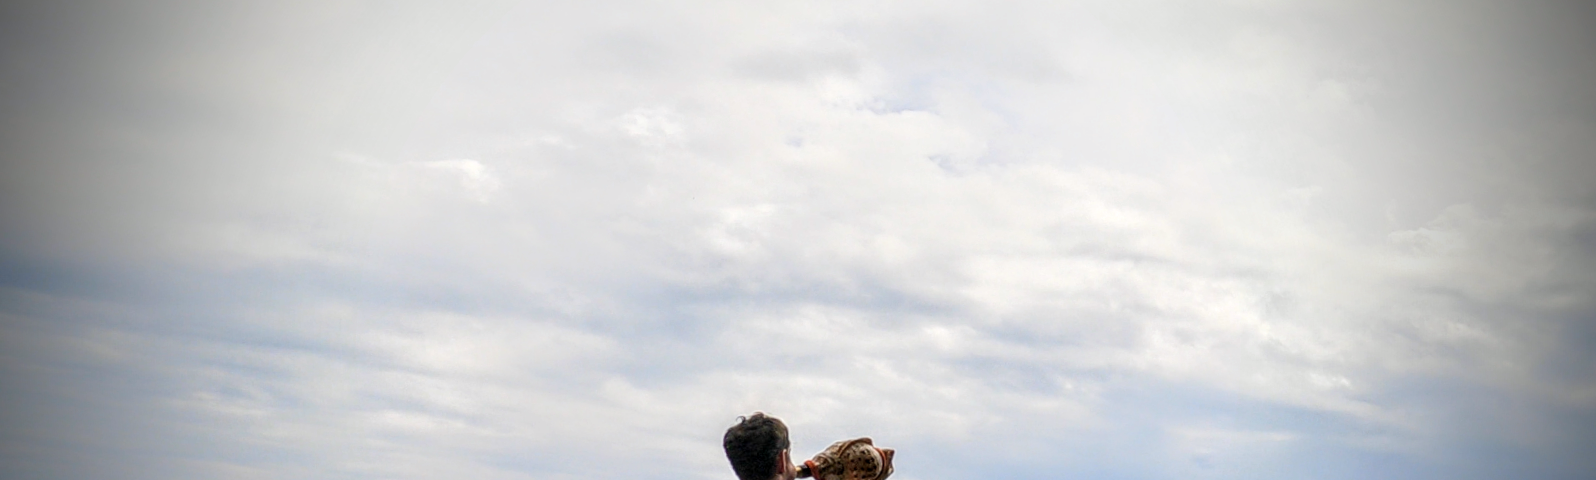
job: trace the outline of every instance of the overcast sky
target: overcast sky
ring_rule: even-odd
[[[867,435],[898,452],[894,479],[1489,478],[1590,479],[1596,470],[1596,166],[1596,9],[1574,3],[1240,0],[1225,2],[514,2],[6,3],[0,10],[0,470],[4,479],[733,478],[718,441],[737,417],[759,409],[787,420],[799,459],[841,439]]]

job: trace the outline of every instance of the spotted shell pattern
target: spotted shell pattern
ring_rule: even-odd
[[[869,437],[836,442],[810,460],[804,463],[800,476],[812,476],[817,480],[884,480],[893,473],[892,460],[895,453],[892,449],[876,448]]]

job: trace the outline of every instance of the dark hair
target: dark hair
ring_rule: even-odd
[[[765,415],[763,412],[755,412],[751,416],[738,418],[739,423],[729,428],[723,438],[723,446],[734,471],[740,480],[768,480],[777,472],[780,453],[791,446],[787,428],[779,419]]]

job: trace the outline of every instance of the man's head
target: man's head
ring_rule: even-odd
[[[747,417],[739,417],[739,423],[729,428],[723,438],[723,446],[734,471],[740,480],[767,480],[776,479],[791,480],[797,476],[790,459],[790,441],[787,428],[780,420],[760,412],[756,412]]]

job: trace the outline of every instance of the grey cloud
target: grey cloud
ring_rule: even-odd
[[[751,56],[733,63],[737,69],[755,77],[795,81],[807,81],[824,74],[838,74],[848,76],[858,74],[862,67],[856,55],[846,51],[825,52],[773,51]]]
[[[763,409],[788,419],[801,455],[842,436],[869,435],[900,450],[903,479],[971,476],[1160,478],[1289,476],[1582,476],[1591,465],[1569,447],[1591,437],[1592,208],[1588,184],[1590,109],[1578,13],[1547,7],[1234,3],[1146,7],[1088,3],[1059,5],[811,5],[796,10],[743,6],[365,5],[91,7],[23,12],[53,28],[7,28],[7,123],[3,227],[3,339],[5,471],[36,478],[157,477],[725,477],[716,438],[733,416]]]

